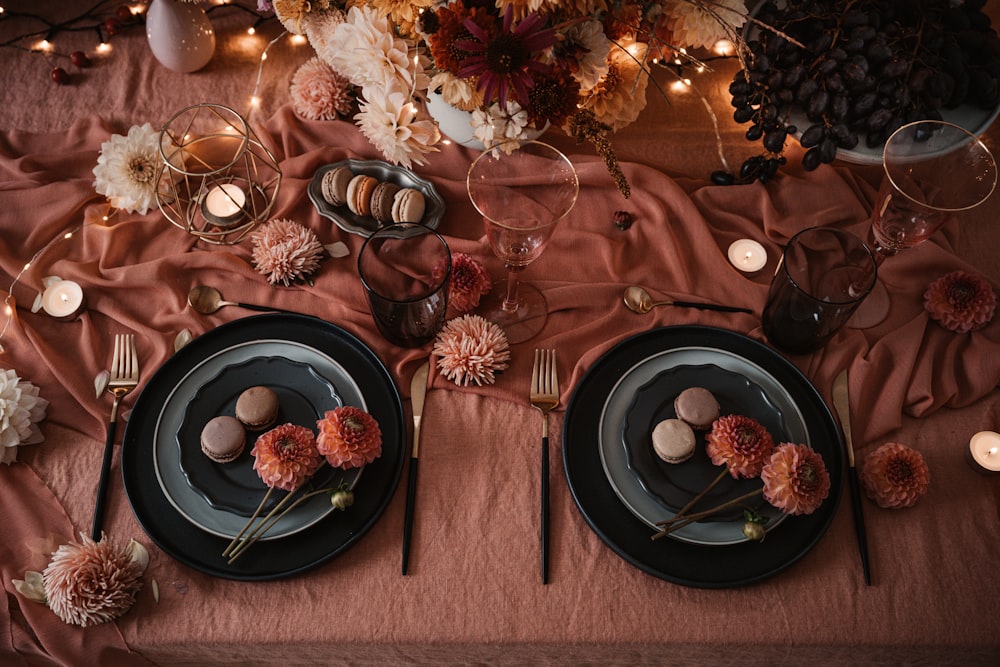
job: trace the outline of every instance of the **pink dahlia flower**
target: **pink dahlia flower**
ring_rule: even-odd
[[[121,545],[105,536],[98,543],[81,533],[81,543],[72,542],[59,546],[43,573],[45,594],[49,606],[56,615],[66,623],[87,627],[110,621],[122,615],[134,605],[137,593],[142,587],[141,576],[145,568],[144,563],[135,557],[135,552],[131,545]]]
[[[347,78],[341,75],[318,57],[313,57],[300,66],[293,76],[290,86],[290,95],[295,111],[304,117],[313,120],[335,120],[339,117],[346,116],[351,112],[354,101],[353,86]]]
[[[378,423],[370,414],[356,407],[344,406],[326,412],[323,419],[317,422],[318,433],[317,448],[331,466],[344,469],[361,467],[373,461],[382,454],[382,436]]]
[[[740,415],[729,415],[718,418],[713,424],[712,429],[706,437],[706,451],[714,465],[726,465],[732,478],[753,478],[759,476],[763,467],[774,449],[774,441],[769,432],[758,422],[751,417]]]
[[[256,269],[268,278],[269,284],[274,285],[280,283],[286,285],[305,279],[318,269],[324,249],[313,231],[290,219],[273,219],[252,234],[252,258]]]
[[[983,276],[959,270],[948,274],[931,283],[924,295],[924,305],[931,318],[937,321],[946,328],[955,332],[962,333],[981,328],[991,320],[995,312],[997,300],[990,284]]]
[[[922,455],[918,452],[902,444],[889,442],[881,446],[867,455],[860,476],[868,496],[882,508],[900,508],[911,507],[926,493],[930,480],[929,469]]]
[[[500,327],[480,316],[467,314],[448,321],[438,334],[433,347],[433,354],[438,356],[437,365],[446,378],[461,386],[492,384],[495,380],[495,374],[506,369],[510,358],[509,346],[506,335]]]
[[[291,492],[300,487],[318,468],[322,461],[312,430],[305,427],[288,423],[269,430],[258,437],[251,452],[254,457],[254,469],[267,486]]]
[[[463,253],[453,253],[449,289],[449,304],[458,314],[464,314],[474,309],[479,305],[481,297],[489,293],[492,289],[493,285],[491,277],[482,264],[471,256]]]
[[[829,474],[822,458],[816,451],[805,445],[789,443],[783,443],[777,446],[761,473],[761,478],[764,483],[763,496],[771,504],[785,513],[795,515],[810,514],[816,510],[828,496],[831,485]]]

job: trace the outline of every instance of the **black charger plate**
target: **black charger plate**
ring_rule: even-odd
[[[837,424],[822,397],[808,379],[790,362],[763,344],[738,333],[712,327],[678,326],[651,330],[625,340],[604,354],[584,375],[569,401],[563,425],[563,455],[565,472],[574,501],[593,531],[623,559],[651,575],[679,584],[702,588],[722,588],[746,585],[767,579],[801,559],[824,535],[836,511],[843,482],[845,462]],[[831,478],[831,494],[812,515],[787,517],[779,529],[762,541],[723,546],[707,546],[670,539],[651,540],[652,530],[621,502],[607,478],[600,455],[600,423],[606,400],[620,378],[632,368],[660,352],[689,347],[720,350],[740,356],[768,371],[794,398],[808,428],[810,444],[823,458]]]
[[[233,321],[201,335],[168,359],[147,383],[134,404],[122,441],[122,475],[127,496],[137,519],[154,543],[180,562],[209,575],[238,580],[270,580],[298,574],[327,562],[357,542],[375,523],[386,508],[398,484],[404,460],[406,433],[403,409],[398,390],[383,363],[363,342],[339,327],[319,319],[303,315],[267,314]],[[383,437],[382,457],[366,467],[355,491],[355,504],[346,511],[337,511],[309,528],[280,539],[259,542],[231,566],[221,554],[230,540],[205,532],[186,520],[165,497],[156,475],[153,450],[156,421],[167,397],[185,375],[207,357],[236,344],[279,337],[315,348],[338,362],[360,387],[370,412],[379,424]]]

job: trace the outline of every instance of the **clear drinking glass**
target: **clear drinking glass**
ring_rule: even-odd
[[[472,163],[467,176],[467,186],[471,202],[483,217],[486,234],[494,253],[504,262],[508,277],[483,303],[483,316],[504,329],[510,343],[524,342],[541,331],[547,318],[547,306],[543,295],[532,285],[519,281],[519,274],[543,252],[553,233],[557,223],[571,211],[577,199],[579,185],[576,171],[568,158],[552,146],[538,141],[503,142],[483,153]]]
[[[885,143],[882,160],[884,176],[871,219],[877,261],[879,265],[887,258],[923,242],[955,216],[984,202],[994,190],[997,182],[997,168],[993,155],[978,137],[961,127],[944,121],[923,120],[905,125],[894,132]],[[876,325],[884,319],[889,309],[889,296],[880,282],[859,309],[849,325],[856,328],[864,328]]]

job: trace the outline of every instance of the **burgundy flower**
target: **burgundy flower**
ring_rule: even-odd
[[[864,466],[860,473],[860,478],[866,490],[867,495],[882,508],[903,508],[912,506],[925,494],[930,482],[930,475],[928,466],[920,453],[902,444],[889,442],[881,446],[866,456]]]
[[[997,300],[992,288],[985,278],[980,275],[959,270],[948,274],[931,283],[924,295],[924,305],[931,318],[937,321],[946,328],[959,333],[963,333],[980,328],[991,320],[995,312]]]
[[[469,255],[462,253],[453,253],[452,258],[451,276],[449,290],[449,304],[457,313],[464,314],[476,308],[479,304],[481,297],[489,293],[493,286],[492,279],[484,267],[475,259]]]
[[[741,415],[730,415],[721,417],[714,422],[711,431],[706,437],[706,451],[714,465],[726,465],[732,478],[753,478],[759,476],[764,465],[770,456],[774,448],[773,438],[763,425],[750,417]]]
[[[457,76],[462,78],[478,76],[478,86],[487,102],[498,101],[502,108],[511,97],[520,103],[522,107],[528,107],[529,91],[534,86],[534,74],[548,72],[551,68],[538,59],[539,55],[555,42],[555,31],[541,29],[547,18],[536,12],[529,13],[517,25],[513,26],[513,5],[507,5],[501,30],[495,35],[490,35],[472,19],[466,19],[463,24],[473,38],[455,41],[454,47],[473,54],[462,60]]]
[[[761,478],[764,483],[763,493],[766,500],[772,505],[785,513],[795,515],[810,514],[816,510],[828,495],[831,485],[829,474],[821,457],[817,452],[805,445],[789,443],[781,443],[774,451],[761,473]]]

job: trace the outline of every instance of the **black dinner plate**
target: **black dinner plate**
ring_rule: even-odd
[[[134,404],[122,441],[122,476],[128,499],[141,526],[154,543],[177,560],[208,575],[239,580],[270,580],[299,574],[328,561],[358,542],[384,512],[398,484],[404,460],[406,433],[403,409],[398,390],[383,363],[362,341],[340,328],[322,320],[304,315],[268,314],[232,321],[198,337],[167,360],[147,383]],[[383,437],[382,457],[367,466],[355,492],[355,503],[345,511],[336,511],[313,526],[280,539],[259,542],[231,566],[221,554],[230,540],[201,530],[182,516],[164,494],[156,476],[153,448],[157,416],[174,386],[193,368],[208,357],[231,346],[260,339],[274,339],[277,333],[283,339],[308,345],[336,360],[358,384],[372,416],[378,421]]]
[[[845,465],[838,427],[822,396],[796,367],[764,344],[732,331],[704,326],[680,326],[655,329],[626,339],[604,354],[586,373],[574,391],[568,405],[563,427],[563,451],[564,469],[574,501],[591,528],[620,557],[649,574],[682,585],[703,588],[735,587],[759,582],[781,572],[806,555],[826,532],[838,506]],[[605,473],[600,454],[600,423],[604,404],[619,379],[632,368],[656,353],[686,347],[716,349],[737,355],[765,369],[791,394],[805,421],[811,446],[823,457],[831,478],[831,494],[814,514],[787,517],[780,528],[761,542],[746,542],[725,546],[709,546],[669,539],[651,540],[652,531],[619,500]]]
[[[677,418],[673,400],[685,389],[697,386],[709,390],[719,403],[721,416],[744,415],[754,419],[767,429],[776,443],[788,441],[782,413],[762,388],[745,377],[712,364],[699,365],[681,365],[664,371],[639,388],[626,414],[622,429],[622,438],[629,466],[642,486],[672,513],[677,512],[712,482],[724,468],[713,464],[706,451],[706,437],[710,430],[697,430],[695,452],[687,461],[677,464],[666,463],[657,456],[652,446],[651,433],[660,420]],[[692,511],[710,508],[759,488],[763,485],[759,478],[737,480],[727,475],[707,493]],[[709,517],[707,521],[742,521],[743,507],[737,507]],[[769,514],[770,505],[762,499],[751,505],[762,513]]]

